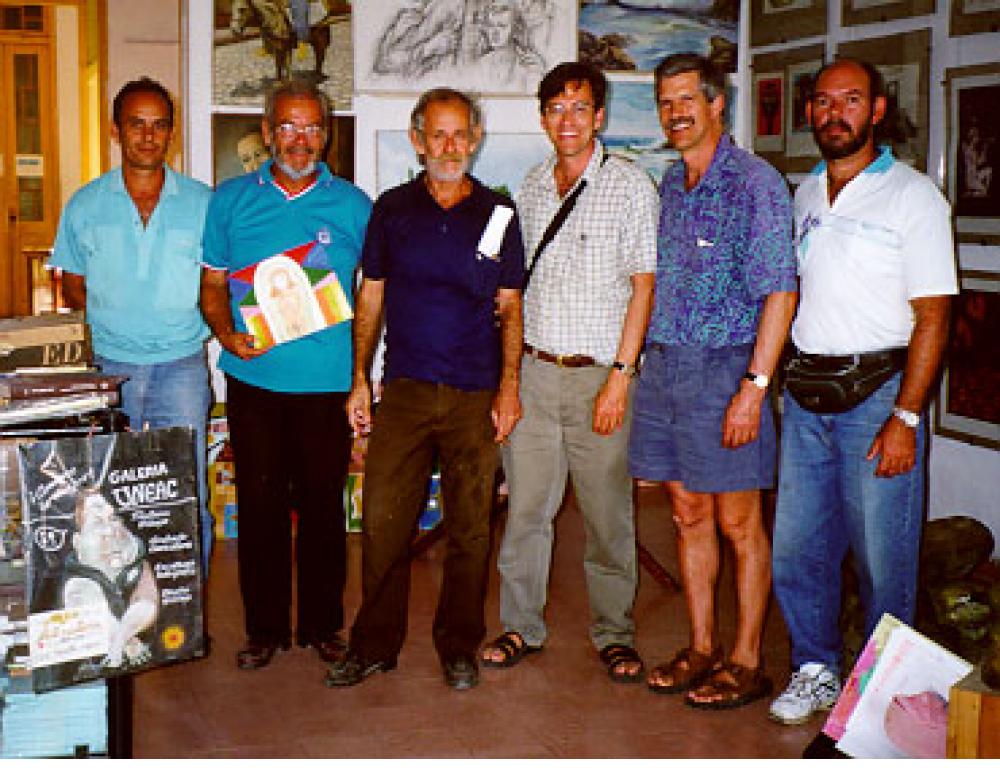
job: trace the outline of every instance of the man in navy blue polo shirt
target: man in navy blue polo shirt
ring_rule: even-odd
[[[343,624],[343,593],[346,576],[345,524],[342,498],[351,442],[343,404],[351,381],[351,307],[354,277],[371,208],[370,200],[360,189],[333,175],[320,159],[326,142],[329,100],[309,82],[293,80],[277,87],[267,98],[261,131],[272,152],[272,160],[260,169],[220,184],[209,205],[204,232],[201,309],[223,349],[218,366],[226,375],[227,412],[235,461],[239,525],[238,562],[248,644],[237,654],[237,667],[250,671],[270,664],[277,649],[290,646],[292,508],[298,517],[295,553],[297,568],[297,643],[314,647],[325,663],[339,658],[345,646],[337,634]],[[269,347],[275,331],[301,335],[303,322],[312,321],[317,306],[326,299],[318,290],[298,288],[298,305],[291,279],[322,278],[325,291],[338,288],[338,323]],[[257,323],[250,333],[241,308],[255,300],[269,326]],[[271,327],[266,313],[269,307],[287,327]],[[264,265],[284,271],[264,273]]]
[[[475,652],[485,633],[484,608],[489,546],[489,520],[499,443],[505,440],[520,417],[521,293],[524,264],[522,240],[511,200],[483,186],[466,172],[482,134],[479,109],[470,97],[443,87],[423,94],[411,114],[410,139],[426,170],[419,177],[380,196],[373,210],[362,258],[363,279],[356,312],[354,377],[346,411],[357,434],[366,434],[372,421],[368,368],[377,339],[383,307],[386,321],[385,389],[374,420],[363,485],[362,552],[363,601],[351,633],[347,658],[332,666],[326,680],[331,687],[358,684],[371,673],[393,669],[405,636],[409,582],[409,544],[421,511],[435,457],[440,461],[447,553],[433,635],[447,683],[455,689],[469,689],[479,681]],[[494,309],[499,313],[499,330],[494,323]]]

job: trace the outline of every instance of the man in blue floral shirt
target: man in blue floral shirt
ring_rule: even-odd
[[[785,181],[768,163],[736,147],[724,130],[725,76],[709,60],[693,54],[676,54],[661,62],[655,73],[656,105],[665,134],[683,159],[666,173],[660,187],[661,204],[654,306],[641,379],[637,388],[629,457],[633,476],[666,484],[678,535],[678,555],[691,626],[690,645],[651,672],[647,683],[654,692],[686,693],[685,702],[697,708],[732,708],[768,695],[771,684],[761,669],[760,638],[770,587],[770,551],[762,520],[760,489],[774,486],[776,460],[775,427],[766,392],[786,338],[797,300],[791,202]],[[714,593],[719,567],[718,529],[735,547],[738,617],[735,643],[728,655],[718,646],[714,620]]]

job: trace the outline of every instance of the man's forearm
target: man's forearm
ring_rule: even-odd
[[[501,344],[501,382],[519,382],[520,366],[523,348],[523,321],[521,292],[516,290],[501,290],[499,299],[500,305],[499,311]]]
[[[655,276],[651,273],[642,273],[631,276],[632,291],[626,311],[615,359],[629,366],[635,366],[644,340],[652,309]]]
[[[61,276],[62,280],[62,290],[64,302],[72,309],[82,311],[86,310],[86,281],[84,276],[79,274],[63,271]]]
[[[762,311],[753,353],[748,368],[749,372],[773,377],[787,339],[790,326],[796,309],[798,298],[798,292],[775,292],[767,296]]]
[[[915,412],[921,412],[927,404],[929,391],[937,376],[947,343],[951,300],[948,295],[911,299],[915,321],[909,344],[906,364],[896,405],[904,409]]]
[[[203,268],[201,277],[199,305],[203,316],[210,329],[224,346],[235,331],[230,305],[229,294],[225,279],[225,272],[211,269]]]
[[[384,292],[384,281],[363,280],[356,299],[354,325],[354,355],[353,380],[355,384],[368,381],[368,371],[379,336]]]

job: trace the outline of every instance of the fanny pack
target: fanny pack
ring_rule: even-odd
[[[802,408],[815,413],[841,413],[853,409],[870,396],[905,366],[907,351],[904,347],[890,350],[843,356],[815,355],[795,352],[787,364],[785,375],[785,387]]]

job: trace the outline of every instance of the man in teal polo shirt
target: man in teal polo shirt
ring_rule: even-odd
[[[207,508],[205,425],[212,397],[204,348],[209,333],[198,307],[202,228],[211,191],[206,185],[171,170],[164,162],[173,131],[173,104],[165,87],[144,77],[123,86],[114,100],[111,136],[121,147],[122,165],[84,186],[70,200],[63,211],[53,251],[52,266],[62,269],[65,300],[73,308],[86,310],[98,366],[105,372],[129,377],[122,387],[122,406],[133,430],[190,425],[195,431],[201,517],[203,572],[207,575],[213,535],[212,517]]]
[[[315,647],[324,662],[340,658],[346,561],[343,492],[350,449],[350,434],[344,407],[352,376],[351,320],[354,279],[372,203],[360,189],[333,175],[320,160],[326,141],[329,106],[326,97],[308,82],[295,80],[279,85],[267,98],[261,133],[271,148],[272,160],[258,170],[220,184],[209,206],[203,241],[202,311],[223,348],[218,367],[226,374],[227,412],[235,461],[239,523],[238,562],[248,644],[237,653],[237,666],[248,671],[269,665],[277,649],[290,647],[292,508],[296,513],[297,613],[296,636],[298,645]],[[338,322],[303,335],[321,307],[336,297]]]

